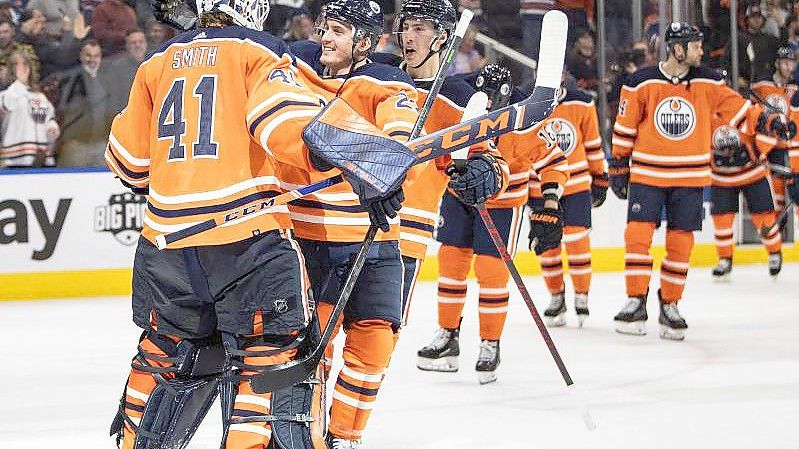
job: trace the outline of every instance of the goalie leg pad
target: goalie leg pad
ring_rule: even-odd
[[[312,154],[328,164],[340,169],[362,199],[380,198],[400,187],[404,180],[407,172],[418,159],[404,144],[394,140],[362,117],[344,100],[338,97],[327,104],[319,114],[307,125],[302,134],[303,139]]]
[[[133,440],[131,447],[135,449],[145,449],[153,447],[166,447],[178,449],[186,447],[217,395],[220,374],[224,365],[224,351],[218,341],[199,340],[180,340],[176,342],[164,336],[146,331],[137,355],[134,359],[131,376],[150,376],[156,385],[147,393],[132,389],[130,377],[120,403],[120,407],[111,427],[111,435],[117,435],[118,444],[123,438]],[[143,405],[132,403],[130,397],[144,401]],[[151,348],[160,350],[156,354]]]
[[[304,382],[285,389],[278,390],[272,393],[272,408],[270,420],[272,427],[272,446],[276,449],[327,449],[325,440],[327,428],[326,415],[324,370],[320,364],[315,375]]]

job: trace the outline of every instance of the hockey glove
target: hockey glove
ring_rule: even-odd
[[[591,191],[592,207],[597,208],[601,206],[605,202],[609,185],[609,179],[608,174],[604,173],[600,175],[593,175],[592,178]]]
[[[783,149],[774,149],[769,152],[767,157],[769,164],[773,167],[783,167],[788,168],[790,164],[787,150]],[[788,179],[791,179],[791,174],[778,170],[771,169],[772,176]]]
[[[183,31],[193,28],[197,20],[196,8],[196,2],[191,0],[187,2],[182,0],[149,0],[155,17],[158,21],[169,25]]]
[[[788,193],[791,200],[794,204],[799,204],[799,174],[794,174],[793,178],[788,181]]]
[[[611,159],[609,163],[609,168],[608,172],[610,177],[610,186],[613,192],[619,199],[626,200],[628,196],[628,191],[630,175],[629,157],[618,159]]]
[[[502,176],[502,172],[496,158],[488,153],[482,153],[469,158],[462,172],[454,172],[449,183],[449,186],[457,197],[464,203],[471,206],[482,203],[496,195],[501,190]]]
[[[561,244],[563,229],[562,212],[558,209],[548,208],[545,207],[533,210],[530,216],[531,224],[529,235],[529,245],[530,249],[534,249],[535,253],[539,255],[548,250],[558,248]]]
[[[384,232],[388,232],[390,228],[388,218],[395,218],[402,206],[401,203],[405,200],[403,190],[400,188],[392,192],[383,198],[371,200],[364,204],[368,211],[371,224],[378,227]]]

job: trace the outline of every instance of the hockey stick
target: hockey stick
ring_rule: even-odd
[[[256,376],[251,379],[252,390],[258,393],[264,393],[293,385],[307,378],[316,368],[322,359],[325,350],[338,324],[338,320],[344,310],[368,256],[368,252],[374,241],[378,230],[377,225],[371,224],[359,251],[348,273],[344,284],[316,348],[304,358],[265,368]],[[413,140],[420,135],[452,62],[467,28],[473,17],[473,13],[469,10],[464,10],[446,49],[445,59],[440,65],[434,82],[420,111],[411,133],[409,140]]]
[[[537,83],[531,94],[527,99],[464,122],[427,135],[410,140],[406,144],[417,156],[416,164],[428,161],[497,137],[510,132],[529,128],[546,118],[554,108],[556,92],[559,86],[541,85]],[[212,218],[172,233],[156,236],[156,243],[159,249],[164,249],[170,244],[211,229],[232,224],[231,222],[245,218],[249,219],[267,213],[267,209],[313,193],[344,181],[341,174],[319,182],[267,199],[257,200],[226,213],[221,213]]]
[[[760,229],[760,236],[763,238],[768,238],[771,233],[776,229],[782,230],[786,223],[791,210],[795,203],[791,201],[786,204],[781,212],[777,217],[774,223],[770,226],[766,228],[766,227]]]

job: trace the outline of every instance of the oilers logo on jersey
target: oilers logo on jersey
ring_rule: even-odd
[[[671,140],[679,140],[688,137],[693,131],[696,125],[696,114],[694,106],[684,98],[675,96],[663,99],[657,106],[655,110],[654,117],[655,125],[658,132],[664,137]]]
[[[765,100],[766,103],[773,108],[778,112],[782,114],[788,114],[788,104],[785,96],[778,94],[770,94]]]
[[[728,125],[721,125],[714,131],[712,139],[714,151],[716,150],[733,147],[739,147],[741,144],[741,139],[738,130]]]
[[[546,132],[557,144],[567,157],[575,148],[577,140],[577,133],[574,126],[569,121],[559,118],[554,118],[549,121],[544,128]]]

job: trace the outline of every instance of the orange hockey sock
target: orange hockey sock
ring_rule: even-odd
[[[551,294],[555,294],[563,292],[565,288],[563,274],[563,267],[561,255],[561,246],[545,251],[539,256],[542,272],[546,286]]]
[[[466,280],[471,264],[473,253],[472,248],[463,248],[447,245],[442,245],[439,250],[438,314],[439,324],[442,328],[453,329],[458,328],[467,293],[467,284]]]
[[[628,296],[642,296],[647,294],[652,271],[653,259],[649,253],[655,228],[655,223],[631,221],[627,224],[625,232],[625,271],[626,291]]]
[[[475,259],[475,271],[480,289],[479,294],[479,303],[478,307],[481,339],[492,340],[500,340],[507,313],[509,294],[507,286],[510,274],[502,259],[492,256],[479,254]]]
[[[564,238],[568,260],[570,274],[573,284],[575,293],[586,294],[589,292],[592,274],[590,246],[590,229],[580,226],[566,226],[564,230]]]
[[[781,234],[777,226],[769,235],[765,237],[761,236],[761,240],[768,254],[780,253],[782,243]],[[773,225],[776,220],[776,213],[773,211],[770,212],[758,213],[750,215],[756,230],[765,229]]]
[[[694,237],[693,232],[673,229],[668,229],[666,235],[666,253],[661,268],[661,297],[664,302],[675,302],[681,299],[685,285],[689,268],[690,257],[694,242]]]
[[[325,349],[324,356],[322,361],[325,373],[325,377],[329,379],[333,361],[334,346],[333,342],[339,331],[343,320],[343,315],[338,318],[338,323],[332,335],[328,344]],[[317,308],[319,320],[321,330],[323,331],[329,320],[333,311],[334,305],[319,301]]]
[[[329,432],[336,437],[354,440],[360,439],[367,422],[394,348],[394,331],[391,323],[381,320],[364,320],[353,323],[345,329],[346,337],[343,353],[344,365],[338,376],[334,390],[330,413]]]
[[[771,176],[771,184],[773,192],[773,196],[776,208],[776,213],[778,214],[784,209],[786,200],[785,198],[786,188],[786,179],[782,177],[778,176]]]
[[[714,233],[715,241],[717,252],[719,258],[732,258],[734,249],[733,225],[735,214],[731,213],[722,214],[712,215],[715,230]]]

